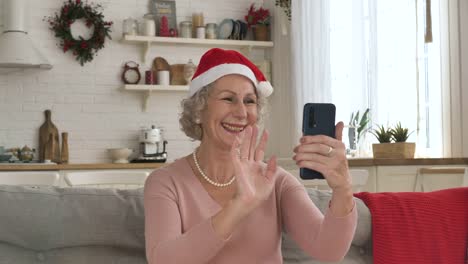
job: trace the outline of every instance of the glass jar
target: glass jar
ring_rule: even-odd
[[[188,62],[188,63],[184,65],[184,70],[183,75],[184,73],[184,78],[188,84],[190,83],[192,78],[195,73],[197,67],[190,58]]]
[[[131,18],[128,18],[123,21],[123,35],[137,35],[138,29],[138,25],[136,20]]]
[[[355,126],[347,125],[345,125],[343,131],[343,140],[345,144],[346,152],[346,156],[349,158],[355,157],[357,153],[357,135],[356,133],[357,131]]]
[[[180,37],[185,38],[192,38],[192,23],[189,21],[184,21],[180,23]]]
[[[193,12],[192,16],[193,34],[194,35],[196,35],[196,29],[200,27],[204,27],[204,17],[202,12]]]
[[[215,23],[208,23],[206,26],[206,38],[209,39],[216,39],[216,32],[217,24]]]

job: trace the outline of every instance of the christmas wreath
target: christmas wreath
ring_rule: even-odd
[[[56,37],[61,39],[59,45],[64,53],[68,51],[72,51],[77,60],[83,67],[84,63],[92,61],[98,50],[102,49],[104,46],[105,37],[111,39],[110,35],[112,22],[104,21],[104,17],[101,11],[103,7],[99,4],[94,4],[84,3],[80,0],[68,0],[61,8],[59,12],[47,18],[47,22],[49,23],[49,29],[53,31]],[[84,39],[81,35],[78,39],[74,39],[71,33],[70,27],[77,19],[84,19],[86,25],[89,29],[94,25],[94,31],[90,39]]]

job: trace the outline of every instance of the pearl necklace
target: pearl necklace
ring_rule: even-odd
[[[217,187],[224,187],[228,186],[234,182],[235,178],[234,176],[226,183],[219,183],[212,180],[203,172],[198,162],[197,156],[196,155],[196,151],[194,151],[193,154],[193,158],[196,166],[199,172],[206,181],[211,184]]]

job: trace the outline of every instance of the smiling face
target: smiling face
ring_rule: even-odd
[[[201,123],[203,131],[202,144],[211,144],[219,148],[226,149],[230,149],[233,141],[237,135],[241,133],[248,125],[252,125],[257,122],[258,112],[257,103],[258,99],[252,82],[247,78],[240,75],[232,74],[223,77],[214,82],[212,91],[208,97],[207,106],[201,116]]]

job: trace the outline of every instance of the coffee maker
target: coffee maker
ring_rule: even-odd
[[[131,162],[165,162],[167,158],[166,146],[167,142],[166,140],[163,140],[162,129],[160,128],[156,128],[153,124],[150,128],[142,128],[139,138],[140,144],[140,155],[135,159]],[[160,151],[160,145],[162,142],[162,151]]]

